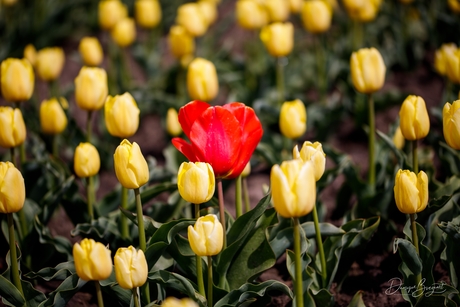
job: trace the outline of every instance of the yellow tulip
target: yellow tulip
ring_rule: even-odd
[[[268,14],[263,4],[256,0],[238,0],[236,4],[236,18],[238,23],[242,28],[250,30],[259,29],[266,25],[268,22]]]
[[[215,189],[215,176],[211,165],[204,162],[183,162],[178,170],[177,183],[179,192],[182,198],[191,203],[195,204],[199,204],[207,202],[213,197]]]
[[[401,131],[401,128],[398,126],[394,134],[393,139],[392,139],[394,144],[396,148],[401,149],[399,150],[403,149],[405,143],[405,139]]]
[[[201,36],[205,33],[208,27],[208,24],[206,19],[202,12],[197,3],[187,3],[179,6],[178,11],[177,9],[176,23],[182,26],[192,35],[196,37]]]
[[[314,165],[311,161],[304,162],[300,159],[296,159],[282,162],[281,166],[275,165],[271,168],[270,178],[272,201],[276,211],[283,217],[287,218],[304,216],[312,211],[316,201],[316,185]]]
[[[456,48],[455,49],[451,48],[445,50],[445,55],[447,60],[446,71],[447,76],[451,82],[455,83],[456,84],[460,84],[460,49]]]
[[[396,173],[394,192],[395,201],[398,208],[402,213],[411,214],[417,213],[422,211],[426,208],[428,201],[428,178],[425,172],[421,171],[416,175],[415,173],[408,170],[400,170]]]
[[[1,88],[3,96],[7,101],[14,102],[28,101],[33,93],[35,80],[33,68],[30,62],[25,59],[9,58],[1,62]]]
[[[30,62],[32,66],[35,66],[36,62],[37,55],[37,51],[34,45],[33,44],[29,44],[24,48],[23,57],[25,58]]]
[[[122,95],[108,96],[104,106],[105,121],[108,132],[113,136],[121,138],[127,138],[135,134],[139,125],[139,117],[140,111],[134,99],[130,93],[127,92]]]
[[[326,31],[330,28],[332,17],[332,11],[328,4],[323,0],[314,0],[310,1],[305,1],[303,4],[301,13],[303,24],[307,31],[314,33],[321,33]]]
[[[223,245],[223,229],[222,225],[215,215],[210,214],[198,218],[194,226],[188,226],[188,237],[190,245],[194,253],[199,256],[213,256],[219,254],[222,249]]]
[[[161,20],[162,16],[162,12],[160,4],[157,0],[136,0],[134,4],[135,16],[136,22],[142,27],[147,29],[151,29],[157,26]]]
[[[447,144],[454,149],[460,150],[460,100],[455,100],[452,104],[446,103],[443,109],[443,133]]]
[[[251,166],[250,162],[248,162],[243,170],[241,174],[242,177],[244,178],[249,176],[251,172]]]
[[[195,50],[195,44],[194,37],[183,27],[179,25],[175,25],[170,28],[169,36],[168,34],[168,40],[169,48],[172,53],[175,57],[179,59],[186,55],[193,54]]]
[[[79,48],[79,52],[82,58],[85,65],[90,66],[96,66],[100,65],[103,60],[103,50],[101,45],[99,41],[96,37],[83,37],[80,41]]]
[[[174,297],[167,297],[163,302],[161,305],[161,307],[198,307],[198,305],[196,302],[189,298],[186,298],[178,299]]]
[[[125,18],[116,23],[116,24],[112,29],[110,33],[112,38],[117,45],[121,47],[127,47],[131,45],[135,41],[136,37],[136,28],[134,19],[130,18]]]
[[[437,72],[442,76],[446,76],[447,74],[448,60],[448,56],[452,54],[457,48],[456,44],[452,43],[447,43],[449,44],[442,44],[440,48],[436,50],[435,55],[434,62],[434,66]]]
[[[127,17],[128,15],[127,7],[121,1],[117,0],[104,0],[99,2],[98,7],[98,15],[99,23],[102,29],[107,30],[111,30],[115,26],[117,22]]]
[[[286,137],[290,139],[296,139],[302,136],[306,132],[307,128],[307,114],[306,109],[304,104],[301,100],[297,99],[293,101],[287,101],[282,104],[280,112],[279,125],[282,134]]]
[[[349,16],[353,19],[362,22],[368,22],[374,20],[378,12],[382,0],[343,0],[344,6]]]
[[[181,125],[178,120],[178,112],[173,108],[169,108],[167,112],[166,119],[166,129],[169,135],[174,137],[182,134],[182,129]]]
[[[25,186],[23,177],[20,171],[10,162],[0,162],[0,213],[12,213],[20,211],[23,207],[25,199]]]
[[[75,243],[73,247],[73,254],[77,275],[83,280],[88,281],[93,280],[98,281],[107,279],[111,275],[112,269],[111,251],[105,247],[102,243],[96,242],[92,239],[85,238],[79,243]]]
[[[48,134],[52,134],[52,135],[61,133],[65,129],[67,125],[67,118],[63,108],[57,98],[52,98],[48,100],[44,100],[40,106],[40,119],[41,129],[44,133]]]
[[[18,107],[14,109],[10,107],[0,107],[0,146],[7,148],[11,148],[16,147],[20,145],[25,141],[26,135],[26,128],[21,111]]]
[[[447,2],[449,9],[453,12],[457,14],[460,13],[460,4],[459,0],[448,0]]]
[[[400,119],[400,125],[401,131],[405,139],[413,141],[426,137],[429,132],[430,127],[430,123],[428,113],[425,102],[422,97],[413,95],[409,95],[405,100],[402,105],[399,113]]]
[[[83,178],[91,177],[95,175],[99,172],[100,166],[100,157],[98,152],[96,148],[90,143],[86,142],[84,143],[80,143],[75,150],[74,159],[74,170],[78,177]]]
[[[189,95],[192,100],[200,100],[209,102],[217,96],[219,90],[219,86],[217,74],[215,67],[213,63],[205,59],[201,58],[195,58],[189,65],[187,73],[187,88]]]
[[[292,23],[288,22],[285,23],[277,22],[264,26],[261,31],[260,37],[270,55],[276,57],[280,57],[288,55],[292,51],[294,42],[294,29]]]
[[[290,12],[294,14],[299,13],[301,10],[303,2],[303,0],[289,0],[289,4]]]
[[[315,180],[318,181],[322,176],[324,174],[326,162],[326,156],[322,148],[322,144],[318,142],[312,143],[309,141],[305,141],[302,146],[299,152],[298,147],[297,144],[293,150],[293,159],[300,159],[305,162],[310,161],[312,162],[314,168],[314,172]]]
[[[207,27],[214,23],[217,18],[218,13],[217,10],[216,4],[212,2],[208,1],[198,1],[197,3],[200,11],[207,24]]]
[[[117,148],[114,154],[114,164],[116,176],[122,186],[128,189],[135,189],[147,183],[149,179],[149,172],[148,165],[143,155],[139,146],[136,142],[130,143],[128,140],[124,139]]]
[[[116,279],[121,288],[128,289],[132,289],[144,285],[147,279],[148,272],[148,268],[146,259],[144,254],[142,250],[136,250],[132,245],[127,248],[119,248],[116,253],[114,257],[114,266]]]
[[[368,94],[375,92],[382,88],[385,80],[386,67],[382,57],[378,50],[372,47],[373,48],[364,48],[352,53],[350,64],[351,75],[353,84],[357,91]]]
[[[65,58],[64,50],[59,47],[50,47],[39,50],[37,54],[36,69],[37,74],[42,80],[47,81],[51,81],[57,79],[60,75],[64,66]]]
[[[3,5],[9,7],[7,6],[12,6],[16,4],[18,0],[3,0],[1,1]]]
[[[265,0],[264,2],[268,15],[269,22],[282,22],[286,21],[289,17],[290,13],[290,9],[288,1],[284,0]]]
[[[102,68],[94,67],[82,67],[78,75],[75,79],[75,99],[77,104],[80,108],[84,110],[93,111],[98,110],[103,107],[105,101],[107,97],[108,91],[107,75],[106,71]]]

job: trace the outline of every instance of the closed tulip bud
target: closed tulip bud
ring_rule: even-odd
[[[447,144],[454,149],[460,150],[460,100],[455,100],[452,104],[446,103],[443,108],[443,133]]]
[[[127,17],[128,15],[127,7],[119,0],[104,0],[99,2],[98,13],[99,24],[103,30],[110,30],[121,20]]]
[[[378,50],[374,48],[362,48],[357,51],[352,53],[350,64],[351,75],[353,84],[357,91],[368,94],[375,92],[382,88],[385,80],[386,67],[382,57]]]
[[[79,243],[75,243],[73,247],[73,257],[77,274],[82,280],[89,281],[91,280],[98,281],[108,279],[112,272],[112,266],[111,251],[105,247],[102,243],[96,242],[92,239],[85,238]]]
[[[449,9],[453,12],[457,14],[460,13],[460,4],[459,0],[448,0],[447,2]]]
[[[176,19],[176,23],[182,26],[192,35],[196,37],[201,36],[205,33],[208,27],[208,23],[205,17],[199,7],[198,3],[186,3],[179,6]]]
[[[183,162],[180,166],[177,179],[178,189],[182,198],[191,203],[196,204],[204,203],[210,200],[214,194],[215,188],[215,178],[213,170],[210,164],[203,162]]]
[[[403,149],[405,143],[405,139],[401,131],[401,128],[398,126],[395,132],[392,141],[393,139],[393,143],[397,149],[398,148],[399,150]]]
[[[428,113],[425,102],[422,97],[413,95],[409,95],[405,100],[402,105],[399,113],[400,119],[400,125],[401,131],[405,139],[413,141],[426,137],[429,132],[430,127],[430,123]]]
[[[270,55],[276,57],[280,57],[288,55],[292,51],[294,42],[294,29],[292,23],[288,22],[284,23],[278,22],[277,23],[273,23],[263,27],[260,34],[260,37]]]
[[[322,176],[324,174],[326,162],[326,156],[322,148],[322,144],[318,142],[312,143],[308,141],[305,141],[302,146],[300,151],[298,150],[298,146],[296,145],[293,150],[293,159],[300,159],[305,162],[310,161],[312,162],[314,168],[314,172],[315,180],[318,181]]]
[[[306,30],[312,33],[321,33],[326,31],[330,28],[332,17],[332,11],[328,4],[323,0],[314,0],[310,1],[304,1],[302,8],[302,15],[301,15],[304,27],[306,28]]]
[[[241,174],[242,177],[244,178],[249,176],[251,172],[251,166],[250,162],[248,162],[243,170]]]
[[[125,289],[131,289],[135,288],[140,287],[145,284],[146,280],[147,280],[148,270],[147,262],[144,254],[142,250],[136,250],[132,245],[127,248],[119,248],[116,253],[114,257],[114,264],[116,280],[120,286]]]
[[[134,4],[135,16],[136,22],[142,27],[147,29],[151,29],[157,26],[161,20],[162,16],[162,12],[160,4],[157,0],[136,0]]]
[[[35,66],[36,62],[37,55],[37,51],[34,45],[33,44],[29,44],[24,48],[23,57],[25,58],[29,61],[32,66]]]
[[[186,55],[193,54],[195,50],[195,44],[194,37],[183,27],[179,25],[175,25],[171,27],[168,37],[169,48],[172,53],[175,57],[179,59]]]
[[[290,139],[296,139],[302,136],[306,132],[307,126],[307,114],[306,109],[304,104],[301,100],[297,99],[296,100],[284,102],[281,107],[279,122],[279,126],[282,134],[286,137]]]
[[[299,13],[301,10],[303,2],[303,0],[289,0],[289,4],[290,12],[294,14]]]
[[[201,58],[195,58],[189,65],[187,73],[187,89],[190,97],[193,100],[210,101],[216,97],[218,93],[219,89],[218,79],[215,67],[213,63],[205,59]]]
[[[42,80],[47,81],[51,81],[57,79],[60,75],[64,66],[65,58],[64,50],[59,47],[48,47],[38,51],[37,55],[36,70],[37,74]]]
[[[143,155],[139,146],[136,142],[130,143],[128,140],[124,139],[117,148],[114,154],[114,162],[116,177],[123,187],[130,189],[136,189],[148,182],[149,178],[149,172],[148,165]]]
[[[116,24],[112,29],[110,33],[112,38],[117,45],[121,47],[127,47],[131,45],[135,41],[136,37],[136,30],[135,23],[134,19],[130,18],[125,18],[116,23]]]
[[[25,186],[23,177],[20,171],[10,162],[0,162],[0,213],[12,213],[20,211],[23,207],[25,199]]]
[[[344,0],[343,3],[348,14],[352,19],[362,22],[368,22],[374,20],[378,12],[382,0]]]
[[[455,83],[456,84],[460,84],[460,49],[456,48],[455,49],[451,48],[445,50],[445,54],[447,61],[446,70],[447,76],[451,82]]]
[[[223,238],[224,234],[222,225],[215,215],[209,214],[198,218],[193,227],[191,226],[188,227],[188,237],[190,245],[194,253],[199,256],[213,256],[219,254],[223,247]]]
[[[283,217],[287,218],[304,216],[312,211],[316,201],[316,185],[314,165],[311,161],[304,162],[300,159],[296,159],[282,162],[281,166],[275,164],[271,170],[270,178],[272,201],[276,211]]]
[[[415,173],[408,170],[400,170],[396,173],[394,192],[395,201],[398,208],[402,213],[411,214],[417,213],[422,211],[426,208],[428,201],[428,178],[425,172],[421,171],[416,175]]]
[[[1,88],[3,96],[7,101],[14,102],[19,102],[29,100],[33,93],[34,87],[34,72],[31,63],[25,59],[9,58],[1,62]]]
[[[85,65],[90,66],[96,66],[100,65],[103,59],[103,52],[102,47],[99,41],[96,37],[83,37],[80,41],[79,48],[79,52],[82,58]]]
[[[26,128],[21,111],[18,107],[14,109],[10,107],[0,107],[0,146],[7,148],[11,148],[16,147],[20,145],[25,141],[26,135]]]
[[[139,117],[140,111],[134,99],[130,93],[127,92],[122,95],[108,96],[104,106],[105,121],[108,132],[113,136],[121,138],[127,138],[135,134],[139,125]]]
[[[269,22],[282,22],[286,21],[289,17],[290,13],[290,10],[288,1],[284,0],[265,0],[265,6],[268,13],[268,16]]]
[[[107,75],[106,71],[102,68],[94,67],[82,67],[78,75],[75,79],[75,96],[77,105],[83,110],[92,111],[98,110],[103,107],[103,106],[108,94],[108,88]]]
[[[176,137],[182,134],[182,129],[178,119],[178,112],[173,108],[169,108],[167,112],[166,119],[166,129],[169,135],[175,137]]]
[[[67,118],[63,108],[57,98],[52,98],[48,100],[44,100],[40,106],[40,119],[41,129],[45,134],[49,134],[53,135],[61,133],[65,129],[67,125]]]
[[[446,76],[447,74],[448,60],[448,56],[454,52],[457,48],[456,44],[452,43],[447,43],[449,44],[442,44],[440,48],[435,52],[434,65],[435,68],[438,73],[442,76]]]
[[[78,177],[83,178],[91,177],[95,175],[99,172],[100,166],[100,157],[98,152],[96,148],[90,143],[86,142],[84,143],[80,143],[75,150],[74,157],[74,168],[75,172]]]
[[[161,307],[198,307],[198,305],[196,302],[189,298],[186,298],[178,299],[174,297],[167,297],[163,302],[161,305]]]
[[[250,30],[260,29],[268,23],[268,14],[265,8],[264,4],[256,0],[238,0],[236,4],[236,18],[238,23],[241,27],[245,29]]]
[[[200,11],[208,26],[208,27],[212,24],[214,23],[217,18],[218,12],[217,14],[217,9],[216,5],[212,2],[208,1],[199,1],[197,2]]]

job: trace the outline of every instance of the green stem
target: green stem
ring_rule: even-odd
[[[52,153],[55,158],[58,158],[58,139],[59,135],[57,134],[53,135],[52,136]]]
[[[317,209],[316,204],[313,208],[313,216],[315,229],[317,246],[320,255],[321,269],[321,273],[323,285],[323,288],[326,288],[327,278],[327,271],[326,260],[323,246],[321,233],[320,230]]]
[[[90,143],[91,143],[91,137],[92,131],[91,127],[92,117],[93,112],[92,111],[88,111],[87,116],[87,122],[86,126],[87,134],[87,142]]]
[[[353,47],[352,45],[353,50],[357,50],[362,47],[363,41],[363,25],[361,22],[354,20],[353,23]]]
[[[322,104],[326,104],[327,77],[325,67],[325,61],[324,52],[323,48],[320,34],[314,38],[316,41],[315,46],[317,67],[317,71],[318,75],[317,82],[318,89],[320,96],[320,101]]]
[[[218,193],[219,207],[220,217],[220,221],[223,227],[223,249],[225,249],[227,245],[226,232],[225,210],[223,191],[222,180],[222,179],[218,178],[220,179],[217,179]]]
[[[296,307],[304,307],[303,300],[303,286],[302,271],[301,252],[300,223],[298,217],[293,217],[294,225],[294,243],[295,265],[295,282],[294,287],[295,289]]]
[[[417,147],[418,145],[417,140],[413,140],[415,141],[412,141],[412,150],[413,166],[413,170],[416,175],[417,175],[419,171],[418,168],[418,160]]]
[[[137,293],[137,288],[133,288],[132,291],[133,298],[134,304],[135,307],[140,307],[138,294]]]
[[[135,188],[137,189],[134,189],[136,204],[137,217],[138,221],[139,243],[141,249],[145,254],[146,250],[146,241],[144,224],[143,217],[143,210],[142,205],[139,188]],[[147,283],[146,282],[142,288],[144,296],[145,301],[146,300],[147,304],[150,303],[150,299],[149,284]]]
[[[7,213],[8,228],[9,234],[10,257],[11,259],[11,269],[10,271],[12,276],[13,282],[16,287],[22,295],[24,297],[21,281],[19,274],[18,262],[16,248],[16,242],[15,237],[14,226],[13,213]]]
[[[235,193],[236,218],[240,217],[242,214],[243,209],[242,204],[242,177],[243,176],[239,175],[236,180]]]
[[[102,294],[101,288],[99,282],[100,281],[96,281],[98,280],[94,281],[96,289],[97,298],[98,304],[99,307],[104,307],[104,304]]]
[[[212,264],[212,258],[211,256],[207,256],[208,264],[207,262],[208,268],[208,291],[207,300],[208,304],[207,305],[208,307],[212,307],[213,305],[213,283]]]
[[[369,108],[369,144],[369,163],[368,182],[373,193],[375,190],[376,173],[375,158],[375,116],[374,103],[372,94],[369,94],[368,98],[369,104],[368,108]]]
[[[205,297],[206,297],[204,282],[203,275],[202,261],[200,256],[196,255],[196,267],[197,281],[199,293]],[[200,216],[200,205],[198,204],[194,204],[195,210],[195,217],[197,220]]]
[[[121,210],[120,211],[120,221],[121,235],[123,239],[128,239],[129,237],[129,233],[127,217],[125,216]],[[128,189],[122,186],[121,195],[121,208],[127,210],[128,204]]]
[[[280,105],[284,102],[285,96],[285,92],[284,94],[285,89],[284,80],[284,67],[283,60],[284,62],[284,57],[277,57],[276,62],[276,81],[278,96],[279,103]]]
[[[52,80],[49,82],[50,96],[50,97],[54,97],[58,98],[59,96],[59,88],[58,79],[54,79],[56,80]]]
[[[91,176],[87,178],[87,207],[91,222],[94,218],[93,202],[94,198],[94,178],[95,177]]]
[[[415,219],[415,214],[410,214],[411,227],[412,235],[412,240],[416,250],[418,256],[419,255],[420,256],[418,240],[418,236],[417,231]],[[416,275],[416,277],[417,289],[420,290],[421,284],[421,273],[420,273]]]
[[[243,195],[245,203],[245,208],[246,212],[249,212],[251,210],[250,205],[250,200],[249,196],[248,187],[247,178],[243,178],[242,182],[243,186]]]

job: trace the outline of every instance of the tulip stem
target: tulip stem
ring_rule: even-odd
[[[137,288],[133,288],[132,291],[133,298],[134,304],[135,307],[139,307],[140,306],[139,302],[139,298],[137,292]]]
[[[120,219],[121,235],[123,239],[128,239],[129,237],[129,232],[127,220],[127,217],[120,210]],[[121,208],[122,208],[126,210],[128,205],[128,189],[122,186],[121,195]]]
[[[56,134],[52,136],[52,155],[56,158],[58,158],[58,136],[60,135]]]
[[[240,217],[242,214],[242,177],[243,176],[239,175],[236,180],[235,192],[236,218]]]
[[[91,143],[91,128],[92,116],[93,112],[92,111],[88,111],[87,116],[87,122],[86,126],[87,134],[87,142],[90,143]]]
[[[285,97],[284,78],[284,65],[283,60],[284,62],[284,57],[277,57],[276,62],[276,81],[278,96],[279,104],[281,105],[284,101]]]
[[[218,178],[220,179],[217,179],[218,193],[219,204],[220,220],[221,223],[223,228],[223,249],[225,249],[227,245],[226,234],[226,224],[225,217],[223,192],[222,179]]]
[[[141,249],[145,254],[146,250],[146,241],[144,224],[143,217],[143,210],[142,205],[139,188],[135,188],[134,191],[135,195],[136,205],[138,224],[139,240],[139,244]],[[144,299],[149,303],[150,303],[150,299],[149,284],[145,283],[143,287],[142,287]]]
[[[15,237],[14,224],[13,213],[7,213],[7,217],[9,236],[10,255],[11,261],[11,267],[10,272],[12,276],[13,282],[16,287],[22,295],[24,297],[21,281],[19,274],[18,262],[16,248],[16,242]]]
[[[50,97],[54,97],[58,98],[59,96],[59,90],[58,79],[54,79],[54,80],[49,81],[49,85]]]
[[[321,233],[320,231],[319,222],[316,204],[313,207],[313,216],[315,229],[317,246],[318,251],[320,255],[321,269],[321,273],[323,285],[323,288],[326,288],[327,277],[327,273],[326,260],[323,246]]]
[[[369,163],[368,182],[370,186],[372,193],[374,193],[375,189],[376,172],[375,163],[375,117],[374,102],[372,94],[368,94],[369,107],[368,105],[369,111],[369,145],[368,143],[369,149]]]
[[[412,240],[417,253],[417,255],[419,255],[420,256],[418,240],[418,236],[417,231],[415,219],[415,214],[410,214],[411,227],[412,233]],[[420,273],[416,275],[417,290],[421,290],[421,273]]]
[[[93,202],[94,198],[94,180],[93,176],[91,176],[87,178],[87,207],[91,222],[94,218]]]
[[[413,170],[416,175],[417,175],[419,171],[418,168],[418,158],[417,149],[418,145],[417,140],[413,140],[415,141],[412,141],[412,150],[413,166]]]
[[[246,212],[249,212],[251,210],[250,206],[250,202],[248,188],[247,178],[243,178],[242,180],[243,188],[243,193],[245,204],[245,208]]]
[[[200,256],[196,255],[196,265],[197,281],[199,293],[205,297],[206,297],[205,289],[204,285],[203,274],[202,261]],[[195,217],[197,220],[200,216],[200,205],[198,204],[194,204],[195,208]]]
[[[95,284],[97,297],[98,305],[100,307],[104,307],[104,304],[102,294],[101,288],[99,282],[100,281],[95,280],[94,282]]]
[[[208,268],[208,291],[207,300],[208,304],[207,305],[208,307],[212,307],[213,305],[213,283],[212,264],[212,256],[207,256],[208,264],[207,262]]]
[[[294,225],[294,244],[295,266],[295,286],[294,284],[295,289],[296,307],[304,307],[303,300],[303,284],[302,273],[301,252],[300,223],[298,217],[293,217]]]
[[[357,50],[362,47],[363,41],[363,24],[359,21],[355,21],[357,20],[353,21],[353,47],[352,45],[353,50]]]

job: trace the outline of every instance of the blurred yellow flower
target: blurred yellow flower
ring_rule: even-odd
[[[182,128],[179,122],[178,117],[178,112],[173,108],[169,108],[167,112],[166,119],[166,129],[169,135],[173,137],[174,137],[178,136],[182,134]]]
[[[457,14],[460,13],[460,1],[458,0],[447,0],[448,7],[449,7],[451,11]]]
[[[195,43],[194,38],[183,26],[177,25],[173,25],[170,29],[168,37],[168,42],[169,48],[172,53],[176,58],[180,59],[184,56],[189,55],[194,53],[195,49]]]
[[[284,23],[276,22],[263,27],[260,33],[260,37],[270,55],[276,57],[280,57],[288,55],[292,51],[294,42],[294,28],[292,23],[288,22]]]
[[[353,19],[362,22],[369,22],[374,20],[379,10],[380,5],[382,0],[343,0],[344,6],[349,16]]]
[[[194,226],[188,226],[188,237],[190,245],[194,253],[199,256],[213,256],[219,254],[223,247],[223,229],[222,225],[215,215],[211,214],[208,214],[197,219]]]
[[[238,23],[242,28],[250,30],[259,29],[266,25],[268,22],[268,14],[266,10],[264,5],[260,1],[254,0],[238,0],[236,3],[236,19]]]
[[[111,96],[109,95],[104,105],[105,122],[108,132],[113,136],[121,138],[127,138],[135,134],[139,125],[139,117],[140,111],[134,99],[130,93],[127,92],[122,95]]]
[[[204,1],[202,0],[197,2],[200,11],[206,22],[208,27],[215,22],[216,19],[218,14],[216,4],[210,1]]]
[[[189,298],[186,298],[178,299],[174,297],[167,297],[163,302],[161,305],[161,307],[198,307],[198,305],[196,302]]]
[[[447,60],[446,71],[447,76],[451,82],[455,83],[456,84],[460,84],[460,49],[456,48],[447,48],[444,53]]]
[[[332,17],[332,11],[328,3],[323,0],[313,0],[309,1],[305,1],[303,4],[301,14],[303,24],[307,31],[314,33],[321,33],[326,31],[330,28]]]
[[[446,76],[447,74],[448,58],[457,48],[456,44],[454,43],[448,43],[446,44],[442,44],[440,48],[435,51],[434,66],[437,72],[442,76]]]
[[[454,149],[460,150],[460,100],[455,100],[452,104],[446,103],[443,108],[443,133],[447,144]]]
[[[96,37],[84,37],[80,40],[79,47],[79,52],[82,58],[85,65],[90,66],[97,66],[101,64],[103,60],[103,50],[101,45],[99,41]]]
[[[198,3],[187,3],[180,5],[177,11],[176,23],[182,26],[192,35],[196,37],[201,36],[207,31],[208,26],[208,22],[206,18],[200,8]]]
[[[162,10],[160,4],[157,0],[136,0],[134,4],[135,18],[137,23],[142,27],[147,29],[151,29],[155,27],[160,23],[162,16]]]
[[[372,47],[373,48],[362,48],[355,52],[353,52],[350,61],[350,67],[353,84],[357,91],[368,94],[377,91],[382,88],[385,81],[386,66],[381,55],[378,50]]]
[[[127,47],[131,45],[135,41],[136,37],[136,28],[134,19],[130,18],[124,18],[116,23],[114,27],[112,28],[110,33],[112,38],[117,45],[121,47]]]
[[[32,66],[35,66],[36,62],[37,55],[37,51],[34,45],[33,44],[29,44],[24,48],[23,57],[25,58],[30,62]]]
[[[73,247],[73,254],[76,272],[80,279],[87,281],[93,280],[98,281],[108,279],[112,271],[112,264],[111,251],[105,247],[102,243],[96,242],[92,239],[85,238],[79,243],[75,243]]]
[[[403,149],[403,148],[405,144],[405,139],[401,131],[401,128],[398,126],[394,134],[393,139],[392,139],[394,144],[396,148],[401,149],[399,150]]]
[[[294,14],[299,13],[301,10],[303,2],[303,0],[289,0],[289,4],[290,12]]]
[[[136,250],[132,245],[127,248],[119,248],[116,253],[114,257],[114,266],[116,279],[121,288],[127,289],[131,289],[143,286],[147,280],[148,270],[147,262],[144,254],[142,250]]]
[[[408,214],[412,214],[420,212],[426,208],[428,201],[428,178],[425,172],[421,171],[416,175],[415,173],[408,170],[400,170],[396,173],[394,192],[395,201],[398,208],[402,213]]]
[[[25,200],[25,188],[24,179],[20,171],[10,162],[0,162],[0,213],[12,213],[20,211],[23,207]]]
[[[283,22],[289,19],[290,11],[290,5],[288,1],[286,0],[265,0],[264,3],[266,9],[268,13],[268,16],[269,22]]]
[[[99,172],[100,166],[100,157],[97,149],[91,143],[85,142],[81,143],[76,147],[74,155],[74,168],[76,175],[80,178],[84,178],[91,177],[95,175]]]
[[[219,90],[219,86],[217,74],[215,67],[213,63],[205,59],[201,58],[196,58],[188,65],[187,78],[187,89],[190,96],[192,100],[200,100],[208,102],[214,99],[217,95]]]
[[[429,132],[430,128],[430,122],[425,102],[422,97],[413,95],[409,95],[403,102],[399,113],[400,119],[400,128],[403,135],[405,139],[413,141],[414,140],[418,140],[427,136]]]
[[[78,75],[75,79],[75,96],[76,102],[79,107],[84,110],[93,111],[98,110],[103,107],[104,103],[106,100],[108,93],[107,73],[103,68],[93,67],[82,67]]]
[[[282,134],[286,137],[290,139],[296,139],[302,136],[306,132],[307,128],[307,114],[306,109],[304,104],[301,100],[297,99],[296,100],[284,102],[281,107],[279,121],[279,126]]]
[[[30,62],[26,59],[7,58],[1,62],[1,88],[3,97],[8,101],[13,102],[20,102],[29,100],[33,93],[35,80],[33,68]]]
[[[40,121],[41,129],[45,134],[49,134],[53,135],[61,133],[66,128],[67,124],[67,117],[60,103],[57,98],[54,97],[50,99],[43,101],[40,106]]]
[[[36,66],[35,66],[37,74],[42,80],[47,81],[51,81],[57,79],[60,75],[64,66],[65,58],[64,50],[59,47],[48,47],[38,51],[37,56]]]
[[[98,17],[100,26],[104,30],[110,30],[121,20],[128,16],[128,11],[126,6],[121,1],[117,0],[101,0],[98,5]]]
[[[11,148],[16,147],[20,145],[25,141],[26,135],[26,128],[20,108],[0,107],[0,146],[7,148]]]
[[[117,148],[114,154],[114,164],[116,176],[122,186],[128,189],[136,189],[147,183],[149,179],[149,172],[148,165],[143,155],[139,146],[136,142],[130,143],[128,140],[124,139]]]

